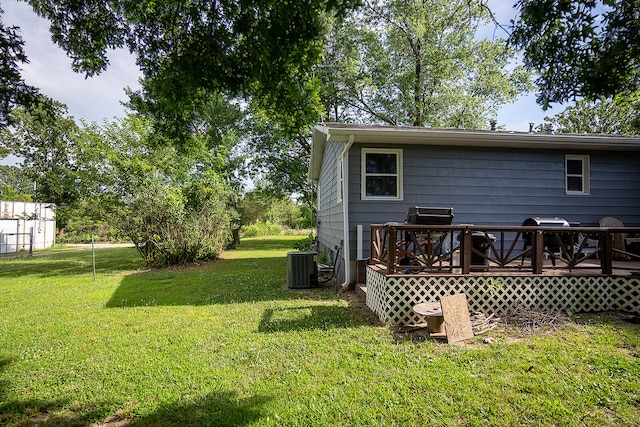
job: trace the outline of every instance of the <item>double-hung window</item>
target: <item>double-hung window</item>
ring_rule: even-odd
[[[588,195],[590,192],[590,159],[588,155],[565,155],[565,193],[569,195]]]
[[[361,192],[363,200],[367,199],[374,200],[402,200],[403,196],[402,187],[402,155],[403,153],[401,149],[382,149],[362,148],[362,172],[361,176],[362,184]]]

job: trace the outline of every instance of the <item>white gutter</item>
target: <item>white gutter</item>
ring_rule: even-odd
[[[349,205],[348,190],[348,181],[349,171],[348,162],[349,158],[348,153],[355,140],[355,136],[350,133],[348,141],[340,155],[340,164],[342,168],[343,186],[342,190],[343,194],[342,200],[343,206],[343,222],[344,226],[343,245],[343,256],[345,268],[345,281],[341,285],[343,289],[348,287],[350,284],[350,260],[349,229],[349,220],[348,209]]]
[[[345,141],[353,134],[359,143],[394,144],[408,144],[454,146],[469,146],[507,148],[568,149],[630,151],[640,151],[640,136],[627,136],[584,134],[557,134],[493,131],[480,131],[453,129],[441,129],[435,128],[358,125],[334,123],[323,126],[315,126],[317,131],[331,134],[333,141]]]

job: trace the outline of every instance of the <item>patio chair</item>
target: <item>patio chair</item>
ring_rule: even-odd
[[[614,259],[627,259],[628,257],[622,253],[618,252],[619,251],[626,252],[626,246],[625,242],[627,237],[626,233],[613,233],[613,240],[612,244],[614,249],[613,256]],[[618,219],[614,217],[603,217],[599,222],[600,227],[611,228],[620,228],[624,227],[623,222]]]

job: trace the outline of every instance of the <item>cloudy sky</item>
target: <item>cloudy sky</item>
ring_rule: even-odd
[[[134,89],[139,88],[138,79],[140,75],[133,58],[127,51],[115,51],[109,56],[110,65],[107,71],[98,76],[86,79],[83,75],[74,73],[71,69],[70,60],[62,50],[52,43],[48,29],[48,22],[34,14],[28,4],[14,0],[2,0],[2,7],[4,11],[3,20],[5,24],[19,26],[25,43],[25,50],[30,62],[23,67],[23,76],[28,84],[38,87],[45,94],[67,105],[71,116],[77,119],[83,119],[88,122],[98,122],[124,116],[126,112],[121,103],[127,100],[124,90],[127,86]],[[513,131],[529,131],[529,122],[542,123],[545,116],[555,114],[554,110],[543,112],[535,102],[535,95],[531,94],[522,98],[515,103],[503,107],[498,114],[498,123]],[[490,0],[490,4],[499,21],[506,24],[515,16],[515,10],[511,7],[515,0]],[[506,37],[502,29],[486,28],[486,37]]]

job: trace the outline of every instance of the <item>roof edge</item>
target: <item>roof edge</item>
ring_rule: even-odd
[[[463,146],[497,147],[561,149],[574,148],[595,150],[634,151],[640,151],[640,136],[599,135],[589,134],[557,134],[470,130],[411,127],[380,126],[368,125],[356,125],[337,123],[328,123],[315,126],[313,131],[322,133],[332,141],[347,141],[350,134],[355,136],[355,142],[368,143],[382,143],[436,145]]]

